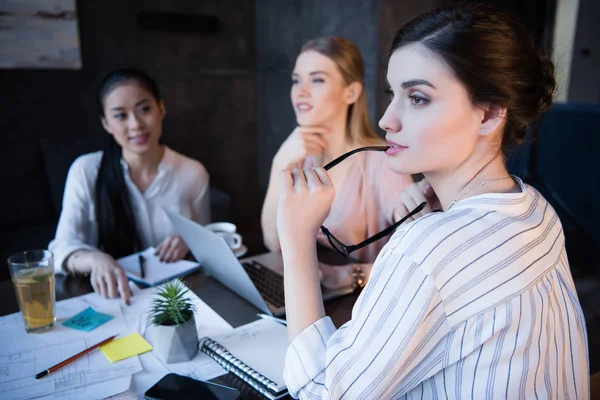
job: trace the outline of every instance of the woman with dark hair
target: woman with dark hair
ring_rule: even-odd
[[[176,233],[162,207],[172,209],[202,224],[210,223],[209,196],[209,176],[202,164],[159,144],[166,110],[155,81],[141,69],[121,69],[109,73],[101,82],[98,93],[98,103],[102,125],[111,136],[105,150],[80,156],[71,166],[66,182],[62,211],[55,238],[48,247],[55,255],[56,272],[91,274],[91,283],[95,291],[105,297],[121,296],[127,302],[130,296],[126,275],[114,260],[155,245],[158,257],[167,262],[179,260],[188,255],[188,247]]]
[[[351,320],[337,330],[323,311],[314,237],[329,210],[335,194],[330,177],[322,168],[282,170],[277,222],[284,263],[286,307],[290,345],[286,356],[285,379],[292,396],[304,398],[401,399],[548,399],[589,399],[589,368],[585,322],[569,268],[561,224],[554,210],[538,191],[507,172],[504,156],[510,145],[525,138],[525,128],[549,108],[555,87],[553,63],[536,47],[523,28],[509,16],[484,7],[468,6],[436,9],[410,22],[399,31],[393,43],[387,72],[391,101],[379,125],[387,132],[389,168],[402,174],[423,173],[444,210],[430,213],[402,226],[378,255],[367,284],[354,307]]]

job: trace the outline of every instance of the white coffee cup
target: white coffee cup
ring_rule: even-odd
[[[237,228],[235,224],[227,222],[217,222],[206,225],[205,227],[224,239],[231,249],[235,250],[239,249],[242,245],[242,237],[236,232]]]

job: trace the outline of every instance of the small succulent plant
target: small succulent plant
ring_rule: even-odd
[[[181,325],[190,320],[194,314],[195,308],[193,302],[188,294],[189,288],[179,279],[174,279],[164,284],[156,290],[154,299],[152,300],[150,310],[150,322],[154,325],[164,325],[168,326]]]

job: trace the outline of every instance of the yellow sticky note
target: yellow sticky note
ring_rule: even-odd
[[[101,350],[104,354],[112,363],[152,350],[152,346],[137,332],[127,336],[114,340],[100,347]]]

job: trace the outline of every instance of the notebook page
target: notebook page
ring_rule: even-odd
[[[155,248],[151,247],[142,252],[137,253],[121,258],[117,260],[118,264],[124,269],[129,277],[133,280],[150,286],[154,286],[167,280],[184,275],[199,268],[199,263],[186,260],[181,260],[169,263],[161,262],[159,257],[155,254]],[[142,279],[140,274],[139,253],[145,258],[145,277]]]
[[[266,377],[277,384],[277,391],[283,390],[286,386],[283,379],[283,372],[286,352],[288,345],[287,328],[281,324],[267,319],[261,319],[246,325],[239,327],[228,333],[216,336],[211,338],[225,348],[234,356],[262,375]]]

